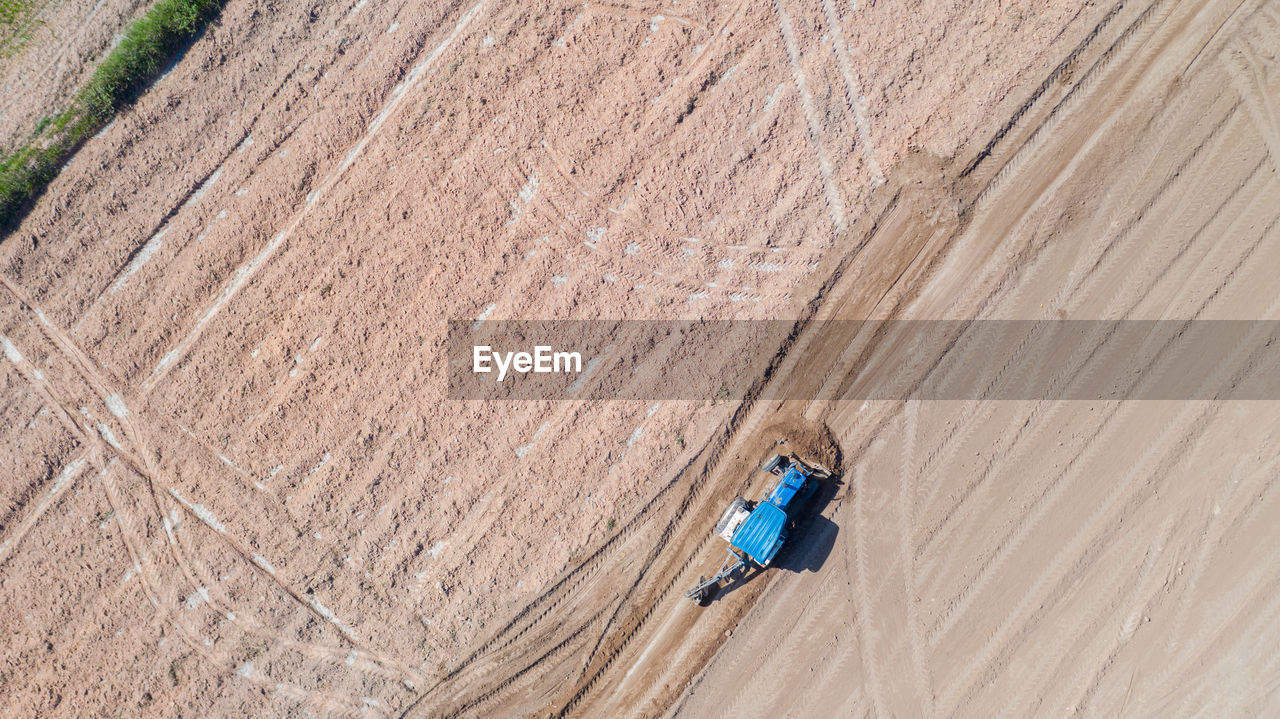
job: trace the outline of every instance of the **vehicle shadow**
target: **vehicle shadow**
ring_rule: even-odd
[[[842,485],[839,475],[820,480],[818,490],[808,502],[786,542],[779,551],[772,566],[791,572],[817,572],[823,567],[833,548],[839,529],[838,525],[823,514]]]
[[[839,529],[837,524],[822,514],[837,494],[842,483],[838,475],[818,480],[818,489],[803,508],[788,538],[769,567],[796,573],[821,571],[834,546]],[[753,564],[746,569],[736,574],[712,596],[708,598],[708,602],[716,601],[747,585],[757,576],[767,571]]]

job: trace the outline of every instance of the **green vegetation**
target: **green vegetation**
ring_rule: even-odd
[[[0,0],[0,27],[8,28],[17,25],[27,13],[32,4],[29,0]]]
[[[55,176],[63,164],[80,145],[109,122],[120,108],[133,101],[220,9],[225,0],[159,0],[150,10],[127,28],[121,41],[73,98],[67,110],[41,121],[28,144],[0,157],[0,232],[10,230]],[[0,17],[7,17],[9,5],[22,6],[24,0],[0,0]]]
[[[29,40],[32,31],[41,25],[41,21],[36,17],[40,8],[33,0],[0,0],[0,58],[10,58],[23,48]]]

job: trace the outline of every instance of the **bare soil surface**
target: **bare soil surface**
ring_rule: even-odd
[[[0,252],[0,473],[0,611],[3,709],[15,715],[741,716],[1273,713],[1276,708],[1276,528],[1273,402],[448,402],[443,351],[449,318],[797,318],[797,339],[771,357],[773,382],[837,389],[891,374],[866,337],[814,336],[810,320],[832,318],[1273,318],[1280,90],[1274,3],[1004,4],[786,2],[768,4],[528,5],[483,2],[260,6],[236,1],[149,92],[75,156]],[[681,595],[724,554],[709,529],[728,500],[765,491],[760,465],[783,435],[839,472],[777,564],[699,608]],[[16,102],[15,117],[41,113],[36,96]],[[1248,374],[1249,356],[1221,370]]]

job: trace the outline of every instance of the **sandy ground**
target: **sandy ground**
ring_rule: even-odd
[[[20,228],[0,245],[2,388],[0,561],[1,684],[8,713],[60,715],[413,715],[896,715],[1270,713],[1276,702],[1274,464],[1266,451],[1278,428],[1271,403],[831,402],[484,403],[446,401],[442,352],[447,319],[709,317],[882,317],[1273,318],[1280,77],[1275,58],[1276,8],[1271,4],[856,6],[826,2],[517,6],[490,3],[272,6],[235,2],[146,96],[77,154]],[[843,478],[784,564],[699,610],[679,596],[722,552],[706,535],[727,498],[760,488],[755,467],[780,432],[805,438],[825,425],[839,443]],[[776,380],[838,387],[853,380],[852,338],[799,335]],[[36,117],[49,98],[31,97],[13,111]]]

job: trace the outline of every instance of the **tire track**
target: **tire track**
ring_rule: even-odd
[[[1156,547],[1149,550],[1148,559],[1139,570],[1135,581],[1137,585],[1125,605],[1137,607],[1115,636],[1105,658],[1094,673],[1078,698],[1069,705],[1076,708],[1075,714],[1079,715],[1084,707],[1090,706],[1108,672],[1115,667],[1115,662],[1118,655],[1132,637],[1151,608],[1159,595],[1161,587],[1155,585],[1155,581],[1163,578],[1152,574],[1155,559],[1169,539],[1173,528],[1171,520],[1166,520]],[[1142,602],[1136,602],[1140,598],[1144,598]]]
[[[842,235],[846,228],[844,204],[835,185],[831,161],[821,141],[821,128],[813,100],[800,64],[800,51],[790,19],[783,8],[781,0],[774,0],[773,5],[783,39],[789,64],[794,82],[799,93],[803,112],[808,128],[808,138],[817,160],[825,195],[835,234]]]
[[[1092,65],[1079,82],[1075,83],[1049,113],[1045,120],[1033,130],[1027,140],[1019,146],[1010,159],[997,173],[978,195],[976,207],[985,208],[990,194],[1009,180],[1040,145],[1048,141],[1043,138],[1064,121],[1064,116],[1074,103],[1077,93],[1087,94],[1090,87],[1101,81],[1101,77],[1153,18],[1155,11],[1168,0],[1154,0]],[[1096,146],[1099,138],[1109,131],[1117,116],[1116,106],[1100,109],[1107,114],[1105,119],[1092,126],[1093,131],[1089,139],[1075,148],[1076,154],[1041,192],[1050,193],[1058,186],[1063,176]],[[1125,81],[1120,87],[1110,88],[1115,95],[1125,97],[1132,95],[1135,86],[1144,76],[1122,74],[1120,79]],[[1150,38],[1149,34],[1140,45],[1140,50]],[[1025,202],[1024,207],[1032,207],[1034,202]],[[1128,65],[1120,70],[1130,69]]]
[[[690,518],[690,509],[700,496],[708,478],[716,472],[734,438],[740,436],[744,421],[761,422],[759,415],[748,419],[756,400],[774,370],[770,368],[755,383],[724,427],[712,437],[704,449],[683,468],[610,539],[548,591],[532,602],[492,638],[407,707],[401,716],[410,715],[432,694],[439,690],[480,659],[484,651],[495,644],[555,592],[565,593],[565,585],[578,574],[602,561],[617,548],[618,539],[638,528],[646,515],[658,505],[672,488],[683,485],[687,487],[669,519],[650,545],[650,550],[633,584],[633,590],[655,566],[668,544],[677,536],[691,536],[687,532],[676,535],[676,527]],[[608,651],[599,655],[600,668],[576,689],[559,711],[560,716],[567,716],[585,699],[615,661],[643,629],[657,607],[668,599],[678,580],[700,556],[710,537],[702,536],[693,552],[687,553],[680,565],[668,571],[670,578],[653,596],[635,609],[639,614],[627,623],[628,628]],[[774,356],[773,364],[780,362],[796,338],[794,332]],[[541,610],[530,625],[521,630],[521,634],[549,614],[554,604]],[[629,593],[620,600],[625,604],[632,599]],[[555,603],[563,600],[563,596],[555,599]]]
[[[1169,261],[1164,272],[1159,272],[1160,268],[1159,262],[1154,261],[1142,264],[1143,271],[1149,269],[1161,277],[1165,276],[1170,268],[1177,269],[1173,264],[1178,263],[1184,264],[1196,255],[1203,247],[1206,240],[1202,240],[1198,231],[1186,245],[1173,248],[1177,251]],[[1115,517],[1115,511],[1113,511],[1095,518],[1088,532],[1081,537],[1076,543],[1082,546],[1099,547],[1104,546],[1113,533],[1106,528],[1112,525],[1107,523]],[[1122,511],[1126,508],[1143,506],[1139,503],[1133,503],[1138,499],[1142,498],[1142,492],[1128,491],[1117,496],[1109,506],[1111,510],[1121,510],[1122,516],[1129,516]],[[1120,299],[1131,301],[1136,294],[1137,299],[1131,307],[1135,308],[1140,307],[1142,303],[1155,296],[1150,290],[1143,292],[1138,288],[1127,286],[1123,288],[1125,296]],[[1131,584],[1127,586],[1126,591],[1130,586],[1141,594],[1150,588],[1153,582],[1158,581],[1159,573],[1139,574]],[[1052,567],[1048,567],[1045,574],[1040,578],[1046,585],[1061,582],[1067,575]],[[1008,656],[1009,649],[1005,647],[993,647],[988,645],[983,647],[983,651],[989,655],[993,655],[995,660],[1002,661],[1000,656]],[[856,423],[863,432],[875,432],[876,425],[875,419],[863,420],[860,416]],[[1223,232],[1229,234],[1238,231],[1248,219],[1236,223],[1232,222],[1230,227],[1222,228],[1213,234],[1219,234]],[[1238,208],[1243,204],[1229,198],[1219,212],[1230,211],[1233,207]],[[1090,278],[1079,286],[1096,287],[1104,281],[1095,276]],[[1262,200],[1254,196],[1248,204],[1252,209],[1257,209]],[[1241,263],[1245,262],[1254,251],[1250,248],[1246,248],[1244,254],[1241,258]],[[1024,609],[1034,604],[1035,602],[1024,597],[1021,601]],[[854,518],[857,523],[856,527],[864,524],[859,516]],[[1236,274],[1236,270],[1231,270],[1226,281],[1230,282],[1231,276]],[[1017,621],[1023,621],[1026,617],[1019,616],[1012,618]],[[850,417],[855,416],[850,409],[846,415]],[[1269,225],[1267,230],[1264,230],[1263,237],[1271,230]],[[1214,290],[1209,297],[1217,296],[1218,292]],[[1246,178],[1245,185],[1254,180]],[[1045,410],[1039,410],[1043,418]],[[855,491],[861,490],[863,487],[856,487]],[[1234,371],[1234,363],[1232,363],[1231,371]],[[946,449],[938,448],[942,452],[946,452]],[[1256,185],[1250,185],[1251,188],[1256,189]],[[865,485],[867,480],[863,480],[861,484]],[[1089,93],[1078,93],[1078,95],[1085,95]],[[1200,232],[1204,232],[1206,228],[1201,228]],[[1195,430],[1194,423],[1192,429],[1193,434]],[[1214,120],[1220,115],[1215,114]],[[903,508],[903,511],[908,511],[908,508]],[[1118,246],[1123,247],[1127,242]],[[1212,209],[1211,202],[1208,209]],[[1134,484],[1140,480],[1133,480]],[[1010,643],[1009,647],[1016,646]],[[949,700],[952,695],[946,696]],[[850,568],[850,572],[856,571]],[[850,424],[855,423],[852,419]],[[1074,555],[1067,557],[1071,559]],[[1182,429],[1180,426],[1175,429]],[[1007,461],[1007,458],[1000,461]],[[1150,13],[1150,8],[1146,11]],[[1260,243],[1263,238],[1259,238]],[[859,491],[859,496],[863,493]],[[995,655],[998,650],[999,654]],[[1230,112],[1234,112],[1233,108]],[[1243,170],[1248,168],[1240,168]],[[1157,200],[1153,199],[1153,203]],[[1087,557],[1082,557],[1087,560]]]
[[[1114,506],[1127,496],[1133,483],[1144,474],[1139,471],[1161,451],[1163,441],[1171,437],[1174,430],[1190,420],[1190,427],[1181,437],[1186,442],[1199,434],[1210,417],[1210,410],[1198,403],[1187,405],[1161,432],[1110,491],[1090,517],[1055,554],[1032,586],[1023,596],[956,680],[942,692],[938,704],[946,715],[952,714],[967,696],[982,686],[982,677],[989,672],[992,664],[1005,660],[1020,634],[1025,634],[1038,616],[1047,611],[1043,598],[1054,595],[1051,589],[1068,581],[1071,572],[1063,569],[1067,561],[1074,558],[1069,569],[1086,565],[1103,544],[1102,539],[1095,538],[1093,529],[1100,521],[1114,514]],[[1033,508],[1028,519],[1017,522],[1013,535],[1007,535],[973,582],[966,586],[967,594],[960,601],[963,607],[944,616],[944,621],[934,631],[934,638],[948,631],[990,576],[1023,540],[1026,533],[1039,522],[1058,497],[1057,490],[1066,486],[1060,475]],[[1187,453],[1185,449],[1173,459],[1174,466]]]
[[[34,386],[45,400],[45,406],[49,407],[73,439],[77,439],[85,445],[93,446],[102,440],[88,429],[80,424],[68,408],[70,404],[62,401],[53,390],[45,374],[25,360],[18,348],[9,340],[0,336],[6,358],[15,365],[19,376]]]
[[[566,599],[575,596],[577,591],[619,547],[624,539],[639,529],[648,518],[650,512],[658,508],[667,493],[676,487],[681,477],[694,465],[698,458],[693,458],[685,469],[680,472],[639,509],[636,515],[582,562],[530,603],[488,640],[475,650],[405,709],[401,716],[407,716],[421,701],[442,688],[486,655],[501,651],[525,635],[546,618]],[[586,629],[585,625],[574,632],[574,637]],[[528,672],[535,665],[530,665],[521,671]],[[620,601],[625,602],[628,597],[624,596]]]
[[[1025,515],[1017,524],[1015,529],[1002,538],[992,556],[965,585],[961,593],[948,602],[948,611],[928,633],[931,642],[951,628],[989,577],[989,571],[1000,564],[1000,559],[1009,553],[1011,544],[1019,544],[1023,536],[1038,520],[1028,520]],[[1095,441],[1112,421],[1131,412],[1133,406],[1120,403],[1099,424],[1089,438],[1081,445],[1081,449],[1058,475],[1034,501],[1032,510],[1029,514],[1038,517],[1047,510],[1066,485],[1062,479],[1073,470],[1082,459],[1097,449]],[[1257,247],[1275,227],[1280,216],[1271,221],[1237,263],[1235,268],[1219,284],[1225,286]],[[1206,299],[1188,321],[1194,320],[1202,314],[1215,297],[1215,293]],[[1172,338],[1151,356],[1153,364],[1164,355],[1173,342]],[[1104,337],[1104,342],[1100,342],[1084,361],[1078,363],[1077,367],[1086,368],[1094,353],[1106,342]],[[1152,375],[1145,374],[1131,386],[1135,388],[1148,382]],[[1275,314],[1273,309],[1267,315]],[[1208,386],[1207,382],[1201,389]]]
[[[1046,658],[1038,662],[1029,680],[1021,683],[1006,705],[1012,716],[1040,715],[1046,712],[1044,692],[1050,689],[1055,681],[1067,675],[1071,667],[1079,668],[1087,665],[1084,656],[1086,647],[1102,636],[1111,619],[1109,612],[1122,604],[1125,596],[1132,597],[1140,584],[1154,568],[1157,557],[1149,547],[1140,575],[1134,576],[1127,565],[1118,561],[1111,564],[1097,583],[1102,587],[1116,587],[1115,594],[1093,593],[1081,613],[1082,620],[1070,632],[1062,631],[1057,638],[1059,642]],[[1163,548],[1172,536],[1175,523],[1171,517],[1162,526],[1162,539],[1154,545]],[[1019,636],[1019,641],[1026,641],[1025,633]],[[1099,558],[1107,552],[1104,547],[1099,553]],[[1027,697],[1035,691],[1034,699]]]
[[[1148,216],[1148,212],[1176,179],[1183,177],[1191,162],[1199,156],[1205,144],[1219,136],[1222,129],[1235,111],[1234,105],[1224,118],[1211,129],[1207,138],[1195,147],[1191,155],[1174,171],[1167,176],[1165,181],[1139,211],[1131,214],[1127,223],[1119,232],[1102,235],[1109,238],[1102,253],[1097,256],[1092,267],[1077,276],[1076,285],[1060,293],[1050,306],[1062,306],[1067,297],[1079,295],[1081,283],[1088,279],[1097,280],[1093,275],[1101,265],[1102,259],[1123,237],[1127,236],[1141,219]],[[925,468],[931,467],[939,459],[950,460],[957,448],[956,444],[946,455],[938,455],[939,451],[954,440],[962,444],[975,429],[978,423],[965,419],[955,423],[950,433],[936,449],[931,450],[925,461]],[[946,522],[952,517],[956,504],[952,509],[943,512],[941,522],[926,528],[919,543],[921,547],[931,543]],[[998,288],[1016,287],[1012,277],[1030,261],[1028,257],[1024,262],[1015,263],[997,283]],[[981,303],[976,315],[981,316],[1003,296],[1006,291],[991,294]],[[976,403],[973,407],[982,422],[991,415],[997,407],[988,403]],[[930,506],[943,484],[936,482],[921,506]],[[1175,108],[1188,102],[1187,95],[1183,92],[1166,111],[1169,115],[1176,112]],[[1152,143],[1147,162],[1151,162],[1158,155],[1155,151],[1164,143]],[[1167,137],[1173,130],[1172,125],[1166,125],[1160,136]],[[1120,186],[1139,187],[1141,183],[1121,181]],[[1123,172],[1135,174],[1136,168],[1132,165],[1126,165]],[[1010,365],[1022,353],[1020,348],[1010,360]],[[966,495],[978,486],[974,484],[961,495]],[[1050,417],[1057,412],[1055,405],[1049,409]],[[1027,250],[1038,252],[1043,249],[1044,245]],[[1042,408],[1033,408],[1033,414],[1038,413]],[[1020,430],[1015,417],[1013,426]],[[1018,233],[1015,229],[1010,235]]]
[[[697,51],[687,71],[683,72],[674,85],[663,92],[661,99],[678,94],[682,96],[692,95],[696,97],[697,93],[689,89],[692,84],[709,77],[709,66],[716,62],[713,51],[730,32],[731,24],[742,16],[744,9],[749,9],[747,0],[740,0],[733,7],[723,14],[724,20],[716,25],[714,29],[687,16],[674,15],[669,12],[672,6],[663,7],[660,11],[663,20],[671,20],[695,27],[707,34],[709,39],[701,45],[701,50]],[[649,135],[654,124],[660,120],[663,115],[671,110],[672,106],[670,102],[659,102],[656,106],[648,109],[641,117],[639,132]],[[653,14],[635,13],[634,17],[652,22]],[[740,44],[750,44],[759,37],[747,36],[742,40]],[[612,8],[617,6],[596,4],[600,7]],[[733,56],[731,51],[726,56]]]
[[[113,442],[109,449],[104,443],[95,441],[96,449],[114,454],[147,483],[156,516],[168,523],[167,512],[156,491],[158,471],[148,459],[146,435],[135,424],[127,407],[107,383],[106,373],[94,362],[15,287],[1,275],[0,282],[22,307],[29,309],[38,319],[37,328],[71,363],[79,375],[105,405],[112,406],[111,398],[116,398],[123,410],[115,414],[124,432],[124,440],[138,449],[136,454]],[[252,558],[251,553],[187,502],[175,494],[183,508],[207,525],[248,564],[258,569],[308,611],[324,621],[331,621],[323,607],[303,598],[300,593]],[[129,535],[123,526],[130,521],[130,513],[124,510],[108,480],[108,463],[103,469],[102,482],[111,508],[121,520],[122,535],[139,576],[149,577],[150,573],[141,560],[142,553],[137,550],[137,540]],[[203,586],[188,557],[170,533],[169,545],[174,559],[190,589]],[[382,664],[394,667],[398,673],[422,681],[419,673],[414,669],[393,661],[368,648],[349,634],[344,634],[356,647]],[[150,580],[145,585],[153,605],[159,608],[158,593]],[[275,630],[266,630],[269,636],[289,641]],[[53,399],[55,406],[62,407],[61,403]],[[105,440],[111,438],[101,429]],[[232,609],[226,605],[224,612]]]
[[[957,597],[947,603],[948,611],[932,629],[931,641],[947,633],[990,578],[991,574],[1025,538],[1026,534],[1053,505],[1066,484],[1062,480],[1084,456],[1091,454],[1096,447],[1095,439],[1113,419],[1127,412],[1122,409],[1111,414],[1082,446],[1082,450],[1036,499],[1030,512],[1019,519],[1013,530],[1002,539],[989,559]],[[1087,523],[1082,526],[1067,546],[1072,546],[1094,540],[1088,533],[1101,516],[1111,513],[1110,506],[1118,502],[1140,475],[1139,468],[1151,460],[1162,446],[1167,446],[1164,441],[1174,428],[1195,411],[1199,412],[1191,422],[1194,431],[1187,434],[1183,442],[1172,445],[1180,448],[1168,460],[1176,465],[1187,452],[1191,439],[1198,435],[1215,405],[1211,403],[1207,409],[1200,403],[1189,403],[1164,428],[1158,437],[1115,485]],[[1214,374],[1202,384],[1199,395],[1208,387],[1232,386],[1214,379],[1227,373],[1247,347],[1255,346],[1251,341],[1261,330],[1256,326],[1214,370]],[[1257,242],[1242,256],[1234,269],[1222,281],[1221,286],[1228,284],[1259,244],[1280,222],[1278,216],[1263,231]],[[989,664],[994,640],[989,640],[980,654],[984,658],[970,663],[964,677],[973,677],[977,667]],[[1038,589],[1053,572],[1047,570],[1042,572],[1033,590],[1023,597],[1020,606],[1030,606],[1043,592]],[[944,694],[953,700],[939,702],[950,711],[964,696],[955,696],[967,683],[963,678]],[[1016,611],[1006,617],[996,635],[1008,633],[1020,612]],[[1216,296],[1216,291],[1202,303],[1189,322],[1203,313]],[[1172,339],[1152,355],[1153,365],[1166,354]],[[1061,566],[1067,554],[1064,550],[1057,552],[1051,565]],[[1263,316],[1272,316],[1280,306],[1277,299]],[[1236,380],[1250,371],[1247,366],[1230,377]],[[1134,386],[1144,383],[1150,375],[1144,375]],[[969,691],[975,686],[968,682]]]
[[[33,510],[26,515],[12,533],[0,543],[0,567],[4,564],[9,555],[11,548],[20,543],[38,522],[50,506],[58,500],[66,488],[72,485],[77,477],[91,450],[85,449],[80,451],[74,459],[64,465],[54,479],[49,490],[37,503]],[[0,335],[0,341],[5,339]]]
[[[905,622],[907,626],[908,648],[917,696],[922,704],[922,716],[929,716],[934,713],[932,683],[927,647],[919,614],[913,531],[917,521],[918,498],[921,493],[920,475],[911,471],[917,451],[919,428],[920,399],[905,401],[902,453],[899,464],[899,512],[902,520],[899,527],[899,551],[903,574],[905,609]]]
[[[232,144],[210,171],[201,177],[171,206],[169,210],[152,228],[146,241],[134,246],[94,298],[80,314],[80,319],[71,327],[70,334],[74,335],[80,323],[95,310],[106,295],[114,295],[126,286],[127,280],[144,266],[162,248],[164,235],[169,231],[171,222],[181,210],[191,206],[216,182],[224,167],[247,137],[252,133],[246,129],[239,140]]]
[[[1122,2],[1114,5],[1067,57],[1056,66],[1029,97],[995,134],[978,154],[959,174],[962,179],[973,173],[977,167],[990,158],[997,147],[1025,116],[1053,86],[1063,79],[1076,64],[1085,51],[1097,39],[1099,35],[1112,21],[1124,6]]]
[[[882,169],[876,158],[876,151],[866,110],[866,99],[854,74],[839,16],[833,0],[822,0],[823,12],[832,31],[832,44],[838,67],[845,84],[845,94],[846,104],[853,114],[864,161],[871,172],[871,186],[874,188],[887,182]]]
[[[383,124],[400,106],[405,96],[417,86],[425,72],[453,43],[483,8],[485,0],[482,0],[463,13],[457,23],[439,44],[411,68],[403,81],[392,90],[387,101],[369,123],[360,138],[335,169],[320,182],[285,227],[248,262],[240,266],[213,301],[198,318],[185,337],[175,346],[163,355],[141,387],[142,394],[147,394],[164,378],[169,370],[186,356],[209,322],[252,278],[262,264],[270,260],[277,250],[301,225],[311,211],[343,177],[350,166],[361,155],[371,139],[377,136]]]
[[[1203,642],[1209,632],[1203,625],[1185,642],[1189,647],[1202,646],[1199,650],[1185,650],[1180,646],[1173,648],[1171,655],[1171,661],[1163,665],[1161,669],[1150,681],[1153,686],[1171,691],[1170,684],[1177,681],[1176,677],[1194,662],[1209,653],[1209,649],[1203,647]],[[1266,495],[1251,503],[1237,519],[1232,527],[1217,525],[1222,529],[1215,533],[1214,542],[1219,544],[1225,532],[1243,523],[1249,513],[1256,512],[1264,504],[1274,500],[1275,481],[1270,481],[1262,492]],[[1190,583],[1182,592],[1190,600],[1195,587]],[[1185,615],[1186,602],[1178,604],[1178,612]],[[1182,633],[1181,625],[1175,627],[1178,634]],[[1266,563],[1259,563],[1259,567],[1265,567]],[[1193,582],[1198,583],[1198,578],[1193,577]],[[1186,620],[1184,616],[1181,621],[1184,625]],[[1209,544],[1207,539],[1202,547]],[[1206,558],[1211,555],[1204,553]]]
[[[978,194],[975,205],[983,208],[987,197],[1007,179],[1022,163],[1024,157],[1032,152],[1040,144],[1040,140],[1057,124],[1062,113],[1072,105],[1077,93],[1087,90],[1131,41],[1134,36],[1148,24],[1154,13],[1167,0],[1155,0],[1138,15],[1099,56],[1081,78],[1072,85],[1050,111],[1044,120],[1036,126]],[[1117,3],[1099,23],[1049,76],[979,154],[960,174],[961,179],[967,177],[983,162],[1024,116],[1050,88],[1065,76],[1080,60],[1084,52],[1123,8],[1124,3]],[[1098,123],[1098,130],[1105,128],[1109,121]]]
[[[538,192],[526,207],[550,221],[553,233],[563,238],[564,244],[556,248],[564,258],[564,263],[579,272],[588,267],[592,276],[607,277],[636,286],[653,286],[656,281],[671,291],[730,299],[744,294],[744,283],[735,278],[725,279],[713,269],[740,265],[742,252],[769,252],[769,260],[745,267],[758,275],[778,273],[783,287],[790,286],[780,277],[791,278],[807,273],[821,255],[821,250],[807,247],[779,248],[745,246],[736,251],[703,243],[692,243],[677,232],[655,228],[644,222],[628,221],[620,227],[614,225],[624,221],[611,219],[607,208],[593,207],[598,221],[592,222],[561,206],[577,199],[570,192],[557,199],[551,196],[555,188],[542,182]],[[788,289],[772,289],[750,295],[753,300],[764,301],[788,300]],[[529,170],[529,176],[546,177],[549,173],[538,173],[536,166]],[[571,180],[562,168],[557,173],[566,183]],[[711,281],[697,275],[701,272],[713,273]],[[656,235],[665,237],[664,242],[650,239]],[[690,271],[690,262],[698,262],[697,266]]]
[[[855,616],[862,667],[865,674],[867,690],[870,696],[875,715],[882,717],[890,716],[879,671],[875,648],[877,637],[869,622],[869,615],[874,609],[870,596],[866,530],[869,521],[865,511],[866,495],[865,462],[858,462],[854,470],[852,492],[854,520],[854,536],[855,586],[857,605]]]
[[[1235,46],[1231,48],[1223,63],[1236,90],[1246,105],[1257,129],[1263,137],[1274,171],[1280,173],[1280,110],[1276,106],[1266,82],[1262,62],[1255,51],[1245,42],[1238,40]]]
[[[762,422],[760,415],[747,420],[760,393],[777,371],[779,365],[803,334],[801,330],[816,311],[818,304],[810,303],[801,319],[797,321],[796,328],[775,354],[771,364],[755,382],[724,427],[712,437],[702,451],[687,464],[638,511],[620,530],[549,589],[531,602],[488,640],[410,704],[401,715],[406,717],[433,694],[458,677],[479,660],[487,650],[498,644],[525,620],[532,616],[533,620],[505,643],[511,643],[548,615],[569,592],[566,587],[576,587],[581,580],[570,584],[578,575],[593,569],[617,549],[618,541],[639,527],[645,516],[659,504],[667,493],[691,473],[697,473],[690,481],[691,487],[678,509],[676,522],[681,518],[700,493],[707,477],[714,473],[733,439],[741,435],[744,421]],[[677,578],[690,566],[709,538],[704,536],[696,551],[688,556],[649,610],[636,625],[636,630],[640,629],[655,606],[669,594]],[[818,296],[826,294],[839,279],[848,260],[846,256],[817,291]],[[600,675],[599,671],[589,682],[586,688],[578,691],[561,713],[566,713],[582,700]],[[622,638],[618,647],[608,655],[607,663],[611,663],[635,635],[634,631]],[[670,521],[655,545],[655,552],[662,548],[672,533],[672,525]],[[551,605],[537,610],[549,600]]]
[[[1275,574],[1274,569],[1280,562],[1280,550],[1273,550],[1258,562],[1256,567],[1229,594],[1231,598],[1242,596],[1247,599],[1235,606],[1227,617],[1212,627],[1204,626],[1197,632],[1196,643],[1204,648],[1181,660],[1168,664],[1162,674],[1166,677],[1161,683],[1154,686],[1151,693],[1166,700],[1162,708],[1167,707],[1174,693],[1186,684],[1186,678],[1176,676],[1183,673],[1194,663],[1202,663],[1210,656],[1241,656],[1238,651],[1215,649],[1214,645],[1223,640],[1229,630],[1247,616],[1256,617],[1252,624],[1275,625],[1266,621],[1266,614],[1261,611],[1248,613],[1244,611],[1250,604],[1269,601],[1274,603],[1274,598],[1280,590],[1280,574]],[[1238,645],[1257,640],[1255,635],[1243,630],[1250,627],[1243,627],[1241,631],[1241,637],[1234,643]],[[1207,671],[1195,675],[1199,681],[1207,682],[1211,676]],[[1194,696],[1194,692],[1181,702],[1185,708]],[[1272,577],[1266,577],[1270,570]]]
[[[968,500],[989,478],[996,470],[1004,456],[992,453],[985,469],[964,486],[957,498],[941,515],[941,519],[923,530],[917,546],[917,558],[923,556],[938,541],[947,536],[947,528],[962,523],[960,515]],[[1130,221],[1106,243],[1104,254],[1109,253],[1121,239],[1129,235],[1154,204],[1172,185],[1176,178],[1190,175],[1185,172],[1194,159],[1200,156],[1205,143],[1201,143],[1145,204],[1144,210],[1133,215]],[[1024,422],[1015,417],[1008,429],[1016,433],[1010,446],[1017,446],[1024,432],[1035,432],[1048,425],[1061,408],[1061,404],[1052,403],[1034,407]],[[1082,296],[1090,286],[1099,284],[1102,280],[1100,273],[1105,267],[1099,256],[1089,268],[1077,276],[1072,286],[1059,292],[1049,306],[1064,306],[1067,298]],[[1244,186],[1243,184],[1226,197],[1186,243],[1187,247],[1193,245],[1221,214]],[[1029,335],[1019,345],[986,390],[988,392],[1011,371],[1024,361],[1022,356],[1030,339]],[[1047,395],[1055,397],[1066,378],[1054,378]],[[976,427],[974,422],[964,421],[956,423],[953,434],[960,433],[960,427],[967,426],[966,434],[971,434]],[[1230,113],[1210,131],[1209,138],[1216,138],[1228,119],[1235,114]],[[984,302],[984,306],[992,306],[1000,300],[1001,293],[994,293]],[[936,484],[934,491],[925,499],[925,505],[931,504],[942,484]],[[995,406],[987,404],[981,414],[988,418],[995,410]],[[1128,317],[1140,303],[1135,301],[1121,317]],[[1015,284],[1008,278],[1000,280],[1000,287],[1011,287]],[[1168,262],[1161,274],[1162,276],[1179,256]],[[1257,170],[1246,178],[1245,183],[1252,181]],[[1034,422],[1044,410],[1044,421]],[[1199,196],[1197,202],[1207,202],[1207,197]],[[1031,262],[1031,258],[1025,258],[1022,264]]]
[[[803,655],[812,656],[813,648],[804,643],[814,636],[813,631],[818,624],[831,621],[833,605],[843,599],[838,593],[824,590],[836,576],[828,573],[816,587],[800,595],[803,586],[796,582],[772,584],[769,591],[759,597],[771,596],[773,601],[782,601],[801,609],[792,614],[786,624],[774,624],[768,628],[774,639],[773,651],[766,655],[752,655],[752,666],[747,670],[736,670],[735,675],[754,676],[771,664],[790,667],[798,666]],[[738,694],[733,702],[724,706],[719,716],[740,718],[775,716],[777,698],[768,686],[747,686]],[[789,713],[803,716],[803,696],[789,706]],[[742,623],[750,627],[752,617],[748,615]],[[738,667],[744,657],[740,654],[733,666]]]
[[[41,86],[52,69],[56,66],[60,66],[62,59],[71,45],[79,41],[90,24],[106,3],[106,0],[98,0],[74,31],[69,38],[63,39],[53,57],[49,60],[29,83],[23,83],[32,87]],[[132,2],[123,8],[120,19],[125,19],[134,16],[139,2]],[[98,52],[105,48],[99,47]],[[5,90],[12,91],[12,87]]]
[[[1243,480],[1237,478],[1229,485],[1225,496],[1214,501],[1224,505],[1222,515],[1209,514],[1202,529],[1197,536],[1201,537],[1198,550],[1192,561],[1187,582],[1181,593],[1190,598],[1194,597],[1204,573],[1209,567],[1209,559],[1228,530],[1243,522],[1250,513],[1257,511],[1264,500],[1258,495],[1264,495],[1274,487],[1272,474],[1280,460],[1280,455]],[[1185,626],[1190,605],[1184,601],[1177,606],[1168,631],[1169,639],[1166,647],[1171,656],[1177,656],[1182,648],[1178,640]],[[1242,492],[1242,486],[1251,488],[1259,480],[1266,480],[1266,484],[1257,492],[1247,495]],[[1250,503],[1242,507],[1232,500],[1238,497]],[[1233,518],[1233,522],[1229,525],[1225,518]]]

